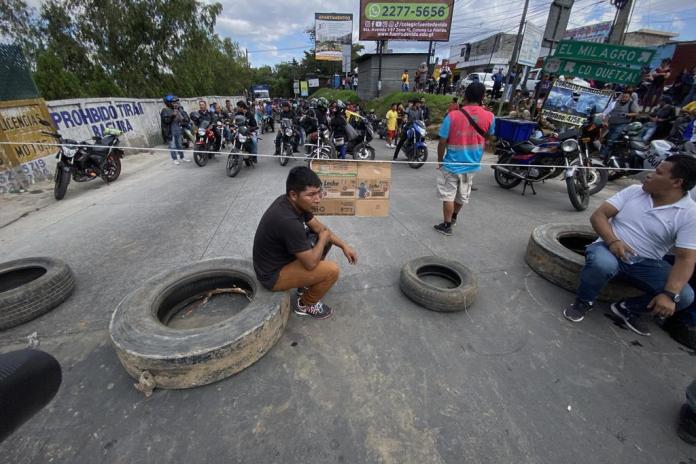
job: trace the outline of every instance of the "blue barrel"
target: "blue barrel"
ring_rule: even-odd
[[[503,118],[495,118],[495,136],[503,140],[513,143],[528,140],[537,128],[537,122]]]

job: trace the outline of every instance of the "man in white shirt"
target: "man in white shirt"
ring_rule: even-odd
[[[580,284],[574,304],[564,310],[564,316],[573,323],[582,321],[602,289],[613,276],[619,275],[645,291],[644,295],[611,304],[611,311],[623,321],[627,328],[641,335],[649,335],[650,331],[640,320],[641,313],[650,312],[659,317],[678,317],[685,327],[690,343],[696,343],[696,311],[690,309],[675,316],[675,312],[689,307],[694,300],[694,291],[688,284],[696,263],[696,205],[687,192],[696,186],[696,158],[684,155],[675,155],[667,158],[639,185],[630,186],[610,198],[593,213],[590,222],[599,236],[598,240],[586,248],[586,263],[582,271]],[[676,260],[673,266],[662,259],[672,249]]]

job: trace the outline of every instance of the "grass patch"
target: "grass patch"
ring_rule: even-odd
[[[318,98],[322,97],[326,98],[329,102],[337,100],[341,100],[345,103],[349,102],[362,105],[362,103],[356,92],[357,91],[349,90],[332,89],[326,88],[321,88],[310,96],[309,98]]]

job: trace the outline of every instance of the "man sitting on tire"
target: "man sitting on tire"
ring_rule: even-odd
[[[331,308],[320,301],[339,278],[339,267],[335,262],[323,260],[332,244],[341,248],[349,263],[357,264],[357,253],[315,218],[312,213],[313,207],[318,206],[321,198],[321,181],[317,175],[307,167],[295,167],[289,173],[286,183],[286,194],[277,198],[266,211],[262,217],[255,235],[253,249],[253,264],[257,278],[264,287],[272,291],[284,291],[297,288],[297,295],[292,298],[295,314],[323,319],[331,315]]]
[[[667,158],[645,178],[642,186],[634,185],[626,188],[603,203],[592,215],[590,221],[600,238],[586,249],[586,263],[581,273],[580,282],[575,303],[564,310],[564,317],[573,322],[580,322],[593,306],[593,302],[611,278],[619,274],[647,292],[643,295],[611,304],[611,311],[631,330],[640,335],[650,335],[650,331],[640,319],[641,314],[650,312],[656,316],[667,317],[669,325],[678,325],[684,329],[681,339],[670,333],[678,341],[696,348],[696,311],[677,312],[690,306],[694,299],[694,291],[688,284],[696,263],[696,205],[687,192],[696,186],[696,159],[685,155],[675,155]],[[662,259],[672,249],[676,260],[673,266]]]

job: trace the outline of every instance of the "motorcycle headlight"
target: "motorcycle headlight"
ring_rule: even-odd
[[[246,136],[239,134],[238,137],[239,142],[242,143],[246,142],[247,138]]]
[[[290,129],[286,129],[285,134],[285,135],[289,137],[293,135],[293,131]]]
[[[561,147],[562,151],[566,153],[570,153],[575,152],[579,150],[578,142],[573,139],[569,139],[562,142]]]
[[[206,133],[205,129],[199,129],[198,131],[198,135],[202,135],[201,136],[205,135],[205,131]]]
[[[64,155],[68,158],[71,158],[75,156],[77,152],[77,149],[72,147],[67,147],[66,145],[63,150]]]

